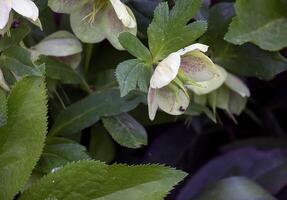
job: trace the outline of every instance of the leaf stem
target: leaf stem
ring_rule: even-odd
[[[89,69],[91,59],[93,51],[93,44],[86,44],[85,51],[85,55],[84,68],[84,72],[85,76],[87,76]]]

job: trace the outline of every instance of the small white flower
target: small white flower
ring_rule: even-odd
[[[206,55],[202,53],[208,51],[208,46],[198,43],[189,46],[171,54],[159,63],[155,69],[150,81],[150,87],[148,95],[149,116],[152,121],[159,106],[164,112],[174,115],[179,115],[184,113],[189,104],[189,97],[186,88],[199,95],[206,94],[220,87],[224,82],[227,75],[226,71],[213,63]]]
[[[185,86],[196,94],[201,95],[206,94],[216,89],[222,85],[225,80],[227,75],[226,71],[222,68],[217,67],[206,55],[200,52],[205,52],[209,49],[207,45],[197,43],[189,46],[171,54],[166,58],[159,63],[154,72],[151,78],[150,86],[155,89],[159,89],[167,85],[171,82],[178,76],[180,76],[186,80],[182,80]]]
[[[39,12],[37,7],[32,0],[0,0],[0,29],[3,29],[6,25],[7,24],[9,19],[9,15],[12,9],[21,15],[34,21],[38,20]]]

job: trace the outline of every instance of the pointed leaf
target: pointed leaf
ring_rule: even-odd
[[[54,173],[52,173],[43,178],[29,189],[21,196],[20,200],[34,200],[55,199],[100,200],[118,200],[122,199],[127,200],[162,200],[173,186],[183,179],[186,173],[158,165],[150,165],[128,166],[120,164],[116,164],[109,166],[103,163],[95,161],[80,161],[80,162],[69,164]]]
[[[243,44],[247,42],[251,42],[257,45],[261,48],[267,50],[276,51],[281,49],[287,46],[287,7],[279,0],[237,0],[235,6],[237,16],[233,18],[232,22],[230,25],[229,30],[225,36],[225,39],[230,42],[239,45]]]
[[[119,40],[122,46],[131,54],[140,60],[148,62],[152,60],[152,58],[151,54],[147,48],[142,43],[137,37],[132,34],[128,32],[123,32],[125,33],[121,33],[119,37]]]
[[[122,113],[122,114],[110,117],[103,118],[102,120],[105,127],[116,142],[117,142],[121,145],[130,148],[139,148],[143,145],[147,145],[147,135],[146,131],[142,125],[138,122],[131,116],[126,113]]]
[[[8,99],[8,121],[6,125],[0,128],[0,187],[0,199],[4,199],[7,200],[12,199],[21,188],[27,180],[41,154],[47,129],[47,101],[45,91],[45,85],[42,77],[26,77],[18,83],[13,89]]]
[[[72,134],[77,132],[92,125],[98,121],[102,116],[110,116],[115,115],[132,110],[140,103],[142,97],[121,98],[118,90],[114,89],[110,89],[103,91],[92,94],[81,100],[71,105],[61,112],[56,119],[56,120],[50,131],[50,135],[68,134]]]

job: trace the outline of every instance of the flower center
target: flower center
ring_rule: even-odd
[[[108,3],[108,1],[106,0],[93,0],[91,1],[92,5],[92,11],[81,20],[83,21],[87,20],[88,23],[92,25],[95,21],[96,20],[96,16],[98,13],[98,12],[103,10],[107,7]]]

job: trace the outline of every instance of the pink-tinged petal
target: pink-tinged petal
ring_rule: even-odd
[[[125,32],[129,32],[134,35],[136,35],[137,31],[137,27],[129,28],[124,25],[120,20],[117,15],[114,9],[110,4],[105,10],[104,25],[104,30],[101,30],[105,33],[106,37],[109,41],[116,49],[120,50],[124,50],[124,49],[121,45],[118,39],[120,33]],[[127,7],[128,12],[132,15],[135,20],[135,18],[132,13],[132,11],[128,8]]]
[[[248,87],[237,77],[229,73],[228,73],[227,77],[225,81],[225,83],[230,89],[239,94],[243,97],[250,97],[250,91]]]
[[[21,15],[28,18],[34,20],[32,21],[36,21],[38,19],[39,13],[38,9],[34,2],[30,0],[12,0],[12,6],[13,10],[14,10]]]
[[[9,14],[11,10],[12,5],[11,0],[0,0],[0,29],[3,29],[7,24],[9,20]]]
[[[148,106],[149,116],[150,120],[154,120],[156,113],[158,109],[158,105],[156,99],[156,89],[149,88],[148,95]]]
[[[111,3],[115,11],[118,18],[123,24],[125,27],[130,28],[135,28],[136,26],[136,21],[134,17],[130,15],[130,12],[128,10],[126,5],[124,4],[119,0],[110,0]]]
[[[177,53],[173,53],[159,63],[154,72],[151,78],[150,83],[151,87],[156,89],[161,88],[167,85],[177,76],[181,61],[180,55]]]
[[[192,51],[197,50],[198,50],[202,52],[207,52],[209,47],[209,46],[202,44],[198,43],[194,43],[196,44],[193,44],[187,47],[183,48],[178,51],[178,53],[182,56]]]
[[[201,86],[187,85],[186,87],[188,88],[198,95],[202,95],[207,94],[217,89],[223,84],[226,79],[227,75],[227,72],[222,67],[215,65],[214,64],[215,68],[214,74],[215,72],[215,74],[213,78],[209,80],[201,82],[200,83]]]

